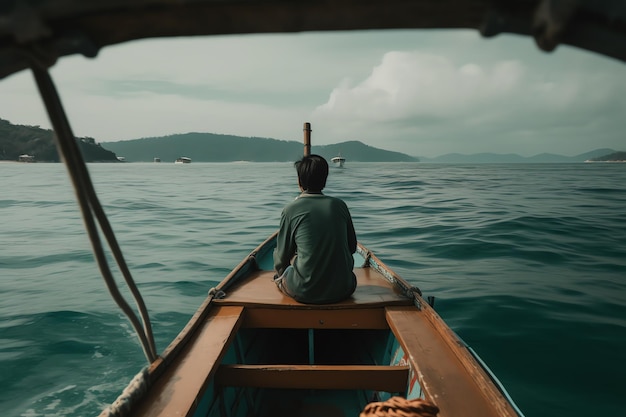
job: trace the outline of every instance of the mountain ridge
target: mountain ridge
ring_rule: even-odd
[[[34,161],[43,162],[60,162],[60,158],[55,143],[53,130],[47,129],[43,129],[38,126],[15,125],[6,120],[0,118],[0,160],[18,161],[21,155],[27,155],[33,158]],[[95,138],[85,137],[75,137],[76,141],[86,162],[118,162],[115,154],[96,143]]]
[[[207,162],[226,162],[239,161],[262,162],[279,162],[294,161],[301,157],[303,150],[303,142],[257,137],[245,137],[211,133],[189,132],[187,133],[103,143],[102,144],[129,162],[148,162],[158,158],[162,161],[172,161],[181,156],[190,157],[192,161]],[[340,153],[352,162],[418,162],[418,158],[405,154],[373,147],[358,141],[346,141],[337,144],[321,145],[312,145],[311,152],[320,155],[329,160]]]
[[[257,137],[246,137],[224,134],[191,132],[181,134],[97,143],[93,137],[76,137],[86,162],[117,162],[118,154],[128,162],[152,162],[156,157],[164,161],[174,161],[177,157],[185,156],[200,162],[225,162],[240,161],[263,162],[295,161],[302,155],[303,143],[296,141]],[[485,152],[472,154],[451,153],[435,157],[413,156],[403,153],[376,148],[355,140],[351,140],[340,143],[327,145],[312,145],[312,152],[321,155],[329,160],[333,157],[341,154],[350,162],[412,162],[435,163],[466,163],[470,164],[493,163],[571,163],[591,161],[595,162],[610,161],[621,158],[623,153],[607,148],[601,148],[573,156],[565,156],[552,153],[542,153],[529,157],[524,157],[514,153],[501,154]],[[0,118],[0,160],[12,160],[17,161],[22,154],[34,155],[36,161],[59,162],[52,130],[36,126],[14,125]]]
[[[567,156],[550,153],[542,153],[528,157],[524,157],[514,153],[501,154],[485,152],[481,153],[469,154],[451,153],[431,158],[420,156],[420,161],[424,163],[470,163],[474,164],[489,163],[569,163],[584,162],[592,159],[597,160],[602,160],[617,151],[609,148],[600,148],[594,150],[573,156]]]

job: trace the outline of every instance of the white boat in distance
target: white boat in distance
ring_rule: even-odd
[[[338,156],[332,158],[331,161],[333,163],[337,166],[343,169],[346,159],[339,154]]]
[[[191,163],[191,159],[187,157],[180,157],[175,160],[175,164],[186,164]]]

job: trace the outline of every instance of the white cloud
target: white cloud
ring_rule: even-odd
[[[381,61],[366,78],[357,83],[344,82],[333,89],[327,102],[317,107],[314,114],[318,123],[332,124],[338,128],[337,136],[365,137],[370,138],[385,137],[388,145],[395,143],[404,150],[408,149],[407,141],[411,138],[426,142],[452,143],[448,151],[468,152],[489,151],[504,151],[512,145],[506,140],[513,137],[517,145],[515,152],[523,151],[523,145],[536,141],[542,130],[554,129],[567,124],[582,113],[597,114],[598,107],[615,103],[623,108],[626,102],[623,97],[624,86],[597,74],[576,71],[553,74],[537,73],[535,69],[518,60],[495,61],[487,63],[471,62],[456,63],[448,57],[415,51],[393,51],[385,54]],[[589,142],[588,148],[580,152],[591,150],[595,145]],[[477,145],[481,142],[487,144],[479,150]],[[463,142],[468,137],[477,142]],[[537,148],[535,154],[544,151]]]
[[[352,87],[346,83],[339,86],[332,91],[328,102],[318,107],[316,111],[318,117],[353,118],[381,121],[417,116],[442,117],[448,118],[465,116],[472,113],[476,105],[485,106],[511,96],[523,88],[524,69],[520,63],[511,61],[499,63],[490,68],[473,63],[468,63],[458,67],[450,60],[445,57],[414,52],[399,52],[395,51],[385,54],[380,65],[374,68],[370,76],[357,85]]]

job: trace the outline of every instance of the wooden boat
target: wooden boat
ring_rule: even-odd
[[[215,417],[230,416],[356,416],[370,403],[398,397],[407,400],[424,398],[444,416],[512,417],[523,415],[488,369],[440,318],[421,296],[421,291],[400,277],[360,243],[354,256],[354,271],[358,283],[355,293],[348,299],[338,303],[319,305],[302,304],[285,295],[275,286],[273,258],[277,237],[275,233],[254,250],[216,287],[210,290],[208,296],[184,329],[159,358],[154,360],[146,372],[140,373],[113,405],[102,413],[101,417],[121,416],[152,417],[179,416]],[[304,154],[311,152],[310,123],[304,123]]]
[[[102,416],[131,415],[136,416],[356,416],[369,402],[386,400],[394,396],[429,399],[439,407],[439,416],[516,416],[522,415],[487,369],[422,298],[419,291],[397,275],[360,243],[354,257],[358,288],[352,297],[340,303],[324,305],[303,305],[284,295],[274,284],[272,254],[277,242],[275,233],[249,254],[209,295],[185,328],[165,351]],[[137,392],[141,392],[136,403],[129,405]]]
[[[115,0],[100,2],[40,0],[36,2],[2,1],[0,20],[0,78],[31,68],[56,134],[58,148],[68,168],[100,270],[113,295],[139,335],[149,364],[102,415],[127,416],[357,415],[365,403],[395,396],[424,398],[438,405],[440,417],[481,416],[513,416],[521,414],[490,372],[411,286],[360,245],[355,270],[359,284],[353,298],[340,303],[321,306],[302,305],[284,297],[273,284],[270,260],[276,237],[270,237],[241,262],[210,294],[181,333],[160,356],[156,353],[146,312],[94,190],[70,126],[48,70],[59,58],[77,53],[94,58],[103,47],[139,39],[160,37],[331,30],[466,28],[479,30],[485,37],[507,32],[534,37],[541,50],[550,51],[563,43],[626,61],[626,10],[617,2],[530,0],[391,0],[369,1],[336,0],[331,3],[308,0],[286,2],[226,0],[165,1],[161,0]],[[137,302],[144,328],[117,291],[98,235],[98,224]]]

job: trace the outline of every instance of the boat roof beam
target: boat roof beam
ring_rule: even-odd
[[[195,0],[179,1],[157,0],[111,0],[104,2],[77,0],[42,0],[35,2],[24,0],[0,0],[0,79],[29,66],[23,51],[37,50],[46,56],[48,66],[53,65],[59,57],[74,54],[95,57],[100,49],[106,46],[144,38],[262,33],[274,33],[384,29],[475,29],[485,36],[510,33],[534,37],[542,50],[551,51],[559,44],[568,44],[626,61],[626,4],[618,0],[446,0],[336,0],[332,1],[310,0],[289,1],[283,0]]]

